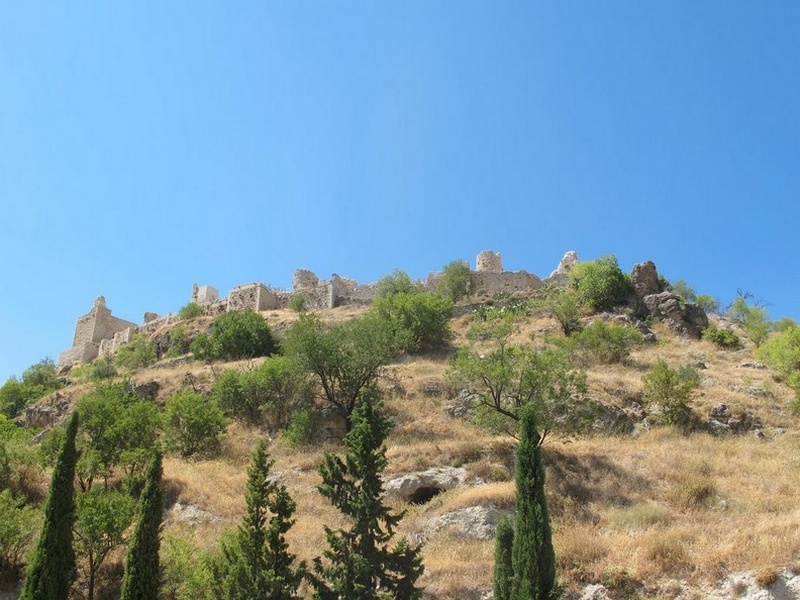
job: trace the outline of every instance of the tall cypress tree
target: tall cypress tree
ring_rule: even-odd
[[[284,487],[270,478],[270,471],[273,461],[269,459],[265,442],[262,438],[257,444],[248,473],[246,500],[247,511],[232,543],[223,545],[221,558],[212,565],[214,595],[221,600],[294,600],[305,569],[303,563],[297,568],[292,567],[295,558],[288,550],[285,535],[294,523],[292,518],[296,505]]]
[[[122,585],[121,600],[157,600],[160,580],[159,549],[163,511],[162,470],[162,457],[160,452],[156,451],[149,465],[144,489],[141,496],[137,522],[127,555]]]
[[[512,552],[514,537],[514,521],[512,517],[507,516],[498,521],[495,534],[495,543],[493,581],[493,600],[511,600],[511,590],[513,579]]]
[[[21,600],[66,600],[71,586],[76,576],[75,555],[72,544],[72,530],[75,517],[74,479],[77,456],[75,440],[78,426],[78,414],[74,411],[67,425],[66,436],[55,465],[50,486],[48,500],[45,507],[45,518],[41,534],[33,557],[28,566]]]
[[[387,463],[384,442],[391,427],[389,420],[380,414],[382,404],[377,391],[370,389],[361,394],[360,401],[353,413],[352,428],[345,437],[346,454],[344,460],[329,452],[319,470],[324,482],[317,488],[336,508],[351,520],[352,526],[348,529],[332,530],[325,526],[326,537],[329,547],[320,558],[314,559],[314,574],[310,578],[315,591],[315,598],[322,600],[379,600],[390,599],[415,600],[420,598],[422,591],[414,585],[423,572],[422,559],[418,548],[411,548],[403,537],[394,547],[389,547],[395,528],[404,514],[394,514],[382,502],[383,485],[381,475]]]
[[[542,464],[535,412],[529,404],[520,411],[520,442],[517,449],[516,464],[516,525],[512,550],[513,583],[510,600],[547,600],[556,594],[555,560],[548,509],[544,490],[545,472]]]

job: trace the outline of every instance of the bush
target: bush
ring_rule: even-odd
[[[148,338],[143,335],[134,335],[130,341],[120,347],[117,353],[116,364],[125,369],[132,370],[140,369],[148,366],[156,362],[157,356],[154,345]]]
[[[565,336],[569,336],[581,330],[581,324],[580,320],[581,312],[581,303],[578,295],[574,290],[564,289],[555,291],[545,301],[545,307],[558,322]]]
[[[377,299],[371,311],[391,327],[397,349],[410,353],[434,350],[443,346],[451,335],[449,324],[453,306],[452,302],[449,298],[430,292],[399,292]]]
[[[45,358],[31,366],[23,372],[21,381],[14,377],[9,378],[0,389],[0,412],[11,418],[18,416],[24,408],[39,398],[60,388],[62,384],[58,380],[54,363],[51,358]]]
[[[471,272],[467,263],[460,261],[453,261],[444,266],[438,281],[438,292],[453,301],[456,302],[469,293],[471,280]]]
[[[611,254],[590,262],[578,263],[569,273],[570,280],[584,302],[595,311],[609,310],[618,305],[625,303],[632,292],[631,278],[620,270],[616,257]]]
[[[194,302],[191,302],[181,308],[178,312],[178,317],[182,320],[186,320],[196,318],[204,315],[204,309],[198,304]]]
[[[285,433],[285,440],[290,447],[294,448],[311,445],[315,441],[317,432],[317,422],[315,413],[309,408],[305,408],[295,412],[292,414],[290,423]]]
[[[720,328],[714,325],[709,325],[702,333],[702,339],[709,341],[724,349],[739,349],[741,346],[741,340],[732,330]]]
[[[758,358],[781,373],[784,377],[788,378],[794,373],[800,370],[800,327],[791,327],[779,333],[773,334],[756,352]]]
[[[390,275],[388,275],[379,280],[376,285],[375,297],[379,299],[398,294],[412,293],[420,290],[419,286],[410,278],[408,274],[401,270],[396,270]]]
[[[191,340],[188,332],[185,326],[179,324],[172,328],[168,334],[169,348],[166,354],[167,357],[172,358],[184,355],[190,351],[191,345]]]
[[[695,300],[695,304],[701,308],[707,315],[713,313],[715,314],[719,313],[719,303],[716,299],[709,295],[705,294],[702,294],[697,296]]]
[[[38,526],[38,513],[32,506],[26,506],[20,501],[12,496],[10,490],[5,490],[0,493],[0,589],[5,589],[5,585],[18,580],[22,573],[26,553],[30,546]]]
[[[563,346],[575,356],[586,362],[597,362],[601,364],[611,364],[618,363],[627,358],[634,347],[643,343],[644,339],[641,333],[633,328],[613,323],[595,322],[561,342]]]
[[[767,339],[772,328],[772,325],[768,318],[767,311],[763,307],[751,304],[746,301],[751,297],[746,293],[739,293],[739,294],[728,309],[727,313],[729,317],[739,322],[744,330],[748,338],[758,347],[762,345]]]
[[[180,391],[167,398],[164,415],[164,424],[168,447],[185,458],[198,453],[212,453],[218,450],[221,436],[227,430],[227,421],[222,411],[212,399],[204,397],[197,393],[186,391]]]
[[[307,309],[307,303],[306,298],[303,294],[295,293],[292,297],[289,303],[289,308],[299,313],[304,313]]]
[[[700,379],[696,370],[690,367],[684,367],[677,369],[670,367],[666,361],[660,358],[643,378],[646,401],[648,405],[656,405],[660,407],[663,421],[668,424],[685,427],[690,424],[692,414],[688,402],[692,393],[699,385]]]
[[[216,319],[212,325],[210,335],[200,334],[191,345],[191,349],[197,358],[208,360],[218,359],[233,360],[270,355],[276,351],[277,346],[271,331],[265,319],[257,313],[249,309],[244,311],[233,311],[225,313]]]

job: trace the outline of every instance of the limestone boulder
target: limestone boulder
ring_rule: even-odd
[[[383,488],[388,496],[397,498],[407,502],[419,504],[425,502],[437,494],[454,488],[463,484],[467,476],[466,469],[458,467],[444,467],[430,469],[420,472],[410,473],[388,481]]]
[[[499,519],[510,513],[491,506],[473,506],[444,514],[435,518],[428,522],[428,530],[432,533],[445,528],[452,528],[462,536],[482,540],[494,540],[496,525]]]
[[[651,316],[665,323],[675,332],[688,337],[699,339],[703,330],[709,325],[708,317],[700,307],[694,304],[685,303],[675,294],[667,292],[643,296],[642,302],[647,315]]]
[[[631,276],[631,281],[636,297],[640,300],[647,296],[661,293],[663,291],[659,279],[655,264],[651,261],[648,261],[634,265]]]

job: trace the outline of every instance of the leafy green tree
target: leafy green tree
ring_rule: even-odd
[[[753,343],[757,347],[761,346],[767,339],[772,329],[772,324],[769,319],[766,309],[760,306],[748,302],[751,296],[745,292],[740,292],[727,310],[727,315],[739,323],[747,336]]]
[[[514,600],[548,600],[557,595],[555,560],[550,522],[545,490],[545,473],[541,458],[540,442],[535,411],[527,407],[521,412],[520,441],[516,453],[516,467],[515,471],[516,493],[515,529],[512,550],[512,564],[513,576],[510,598]]]
[[[481,424],[516,437],[521,407],[532,405],[542,425],[542,434],[540,439],[543,443],[548,433],[560,422],[565,426],[578,426],[586,417],[583,412],[590,405],[583,400],[587,389],[585,372],[572,368],[564,352],[558,349],[509,346],[501,338],[493,350],[484,352],[472,347],[461,348],[452,363],[448,375],[451,386],[468,391],[477,403],[476,420]]]
[[[583,302],[596,311],[608,310],[627,301],[632,291],[632,287],[629,276],[620,270],[617,259],[614,255],[606,255],[594,261],[578,263],[569,271],[569,277],[572,284],[577,290]]]
[[[384,277],[377,282],[375,292],[375,298],[380,299],[398,294],[403,294],[412,293],[420,291],[420,286],[412,280],[406,272],[401,270],[395,270],[393,273]]]
[[[178,317],[182,320],[187,320],[196,318],[204,315],[204,310],[202,306],[195,302],[190,302],[179,309],[178,313]]]
[[[158,357],[153,342],[143,335],[137,334],[132,337],[130,341],[120,347],[117,352],[116,361],[117,365],[124,369],[131,370],[135,370],[144,368],[156,362]]]
[[[210,598],[211,582],[211,574],[204,554],[200,551],[192,538],[182,532],[178,534],[165,534],[161,544],[160,562],[162,575],[159,597],[165,600],[200,600]]]
[[[38,515],[37,511],[30,505],[25,505],[23,501],[13,496],[9,489],[0,491],[0,586],[10,584],[16,581],[21,574],[25,555],[34,538]]]
[[[701,308],[706,314],[714,314],[719,313],[719,301],[710,295],[706,294],[699,294],[695,300],[695,304]]]
[[[443,346],[451,336],[449,321],[452,314],[453,305],[450,299],[435,293],[418,291],[400,291],[377,298],[371,311],[381,320],[388,324],[394,336],[394,345],[400,350],[410,353],[435,350]]]
[[[493,576],[493,600],[510,600],[513,577],[512,555],[514,536],[514,519],[507,516],[500,519],[497,523],[495,533],[494,567]]]
[[[232,369],[224,369],[214,382],[212,397],[227,414],[244,419],[255,424],[260,423],[265,416],[274,429],[286,429],[294,412],[308,405],[311,397],[311,389],[305,373],[298,363],[290,357],[282,356],[272,356],[253,371],[239,371]]]
[[[232,541],[222,546],[222,554],[211,566],[214,598],[226,600],[247,600],[255,598],[270,600],[291,600],[298,598],[297,591],[305,570],[304,564],[294,568],[295,557],[289,552],[285,535],[294,523],[292,518],[296,505],[284,487],[270,478],[270,470],[274,462],[268,457],[265,440],[261,439],[255,448],[248,474],[246,498],[246,514]]]
[[[184,325],[178,324],[170,330],[168,335],[169,347],[166,356],[171,358],[181,356],[188,353],[191,347],[191,339],[189,333]]]
[[[351,415],[357,404],[362,391],[374,385],[386,364],[395,353],[391,329],[381,320],[369,315],[340,324],[325,326],[315,314],[304,314],[289,330],[284,344],[286,355],[291,357],[315,377],[320,386],[322,399],[344,420],[347,432],[352,426]]]
[[[581,330],[581,301],[575,290],[569,289],[563,289],[553,292],[545,301],[545,307],[553,316],[558,322],[565,336],[569,336]]]
[[[163,509],[162,468],[162,457],[160,452],[156,451],[149,465],[145,485],[140,500],[136,524],[126,559],[120,600],[157,600],[161,573],[159,558],[160,539]]]
[[[192,343],[192,352],[198,349],[208,354],[200,358],[233,360],[263,356],[267,356],[277,351],[277,345],[271,330],[266,320],[259,314],[249,309],[242,311],[231,311],[223,314],[213,322],[208,340],[197,344]],[[208,346],[203,348],[204,343]]]
[[[62,385],[56,375],[55,366],[51,358],[45,358],[28,368],[23,372],[21,381],[14,377],[9,378],[0,389],[0,412],[11,418],[18,416],[29,404],[51,392],[59,389]]]
[[[691,367],[673,368],[663,359],[658,359],[647,374],[643,376],[645,399],[648,405],[655,405],[660,408],[664,423],[684,427],[688,426],[691,422],[692,412],[688,403],[692,393],[700,384],[699,376],[696,370]]]
[[[454,302],[456,302],[469,294],[471,282],[471,272],[468,263],[461,261],[453,261],[444,266],[438,280],[438,292]]]
[[[97,574],[101,565],[112,551],[126,542],[125,532],[132,520],[135,507],[135,501],[126,494],[114,491],[106,491],[95,488],[77,496],[77,516],[74,528],[75,539],[78,555],[85,559],[83,568],[88,600],[94,600]]]
[[[673,293],[679,296],[686,302],[692,303],[696,302],[698,296],[697,296],[696,292],[692,287],[688,285],[686,281],[682,279],[678,279],[670,286]]]
[[[318,489],[325,498],[351,521],[351,528],[333,530],[325,526],[328,549],[314,561],[314,571],[310,578],[315,591],[315,598],[322,600],[386,600],[400,598],[411,600],[421,598],[421,590],[415,586],[424,569],[419,549],[410,547],[404,537],[390,549],[389,544],[394,535],[394,530],[404,514],[394,514],[383,503],[383,484],[381,475],[387,463],[385,441],[391,426],[389,420],[381,414],[382,402],[376,393],[370,392],[357,406],[353,414],[353,427],[344,440],[346,451],[345,460],[328,452],[320,469],[323,482]]]
[[[64,443],[60,452],[53,472],[41,535],[36,548],[28,565],[21,600],[66,600],[76,575],[75,556],[72,543],[72,529],[75,519],[74,478],[77,459],[76,440],[79,418],[77,412],[73,412],[68,424]]]
[[[164,414],[164,425],[168,447],[184,457],[188,457],[201,452],[209,453],[218,450],[220,443],[220,438],[227,428],[227,420],[222,411],[213,400],[194,392],[182,390],[175,393],[167,399]]]

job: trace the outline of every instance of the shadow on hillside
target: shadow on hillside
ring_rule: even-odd
[[[616,506],[625,506],[634,503],[632,496],[638,491],[652,486],[653,482],[645,477],[627,470],[612,462],[606,457],[594,455],[575,455],[552,448],[545,448],[543,453],[547,474],[548,505],[552,515],[556,517],[570,517],[583,522],[597,522],[598,516],[592,510],[592,504],[602,504]]]

